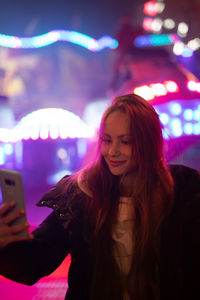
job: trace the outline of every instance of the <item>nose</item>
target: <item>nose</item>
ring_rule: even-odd
[[[111,143],[109,150],[109,155],[111,156],[115,156],[120,155],[120,147],[119,143],[115,142]]]

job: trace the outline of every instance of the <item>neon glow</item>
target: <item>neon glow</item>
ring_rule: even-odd
[[[199,135],[200,133],[200,124],[195,124],[193,128],[193,132],[195,135]]]
[[[200,82],[199,81],[189,80],[187,83],[187,88],[191,91],[200,93]]]
[[[150,87],[152,90],[154,96],[163,96],[167,94],[167,90],[164,84],[160,83],[154,83],[156,84],[151,84]]]
[[[159,116],[159,118],[162,124],[165,125],[169,122],[169,115],[166,113],[161,113]]]
[[[176,100],[177,101],[168,102],[156,105],[154,105],[154,109],[159,108],[159,118],[161,122],[164,126],[163,134],[165,138],[173,137],[179,137],[183,135],[200,135],[200,118],[196,119],[194,116],[200,115],[200,110],[199,99],[193,99],[192,104],[190,100],[186,101]],[[165,133],[167,129],[168,134]]]
[[[149,1],[145,3],[144,6],[144,13],[147,15],[151,16],[155,16],[158,12],[159,11],[158,4],[154,1]]]
[[[161,83],[153,83],[149,85],[146,85],[134,88],[133,93],[134,93],[142,97],[146,100],[148,101],[152,100],[156,97],[160,96],[164,96],[168,94],[166,93],[177,93],[179,90],[178,84],[174,81],[172,80],[168,80]]]
[[[140,47],[158,46],[165,45],[172,45],[176,42],[180,40],[179,36],[176,34],[158,34],[154,35],[146,35],[138,36],[135,40],[134,42],[135,46]]]
[[[178,137],[182,135],[183,131],[182,127],[182,123],[180,119],[176,118],[174,120],[173,118],[170,124],[171,126],[171,131],[173,135],[173,136]]]
[[[151,18],[144,18],[143,23],[142,25],[145,30],[149,32],[153,30],[152,29],[153,19]]]
[[[193,54],[193,50],[186,46],[185,46],[183,50],[182,55],[184,57],[191,57]]]
[[[169,18],[165,19],[163,23],[163,27],[165,27],[167,29],[173,29],[175,27],[175,23],[174,20],[173,20]]]
[[[138,87],[133,90],[133,93],[138,95],[144,98],[144,99],[148,101],[154,99],[155,95],[154,97],[153,91],[151,87],[147,85],[143,85],[143,86]]]
[[[106,48],[113,49],[118,48],[118,41],[109,36],[104,36],[97,40],[89,36],[75,31],[59,30],[53,30],[49,32],[41,35],[33,37],[21,37],[13,36],[2,34],[0,34],[0,46],[4,47],[13,48],[38,48],[50,45],[58,41],[64,41],[79,45],[93,52],[100,51]]]
[[[184,118],[189,121],[193,119],[193,113],[192,109],[186,109],[184,112]]]
[[[170,106],[171,113],[174,115],[180,115],[182,111],[181,105],[178,103],[172,103]]]
[[[4,146],[4,151],[6,155],[11,155],[13,152],[14,151],[13,146],[12,144],[6,143]]]
[[[27,140],[29,139],[36,140],[40,138],[43,139],[52,138],[50,139],[65,138],[89,138],[93,137],[94,133],[94,129],[90,127],[85,123],[77,116],[71,112],[63,109],[55,108],[47,108],[34,111],[22,118],[16,126],[12,129],[0,128],[0,141],[6,143],[13,143],[22,140]]]
[[[189,135],[193,133],[193,125],[191,123],[187,123],[184,125],[184,129],[183,130],[185,134]]]
[[[166,88],[169,93],[174,93],[179,92],[179,88],[176,82],[171,80],[167,80],[169,81],[164,81],[164,84]]]
[[[85,142],[80,139],[82,138],[89,138],[94,137],[95,128],[87,125],[77,116],[70,112],[62,109],[51,108],[47,109],[43,109],[33,112],[22,118],[18,125],[11,129],[0,128],[0,142],[6,143],[0,146],[0,164],[4,164],[6,155],[11,155],[14,150],[12,145],[8,143],[14,143],[18,141],[31,139],[36,140],[39,138],[44,139],[48,138],[53,139],[79,138],[80,140],[78,144],[78,151],[81,156],[85,150]],[[164,127],[163,134],[165,138],[172,137],[178,137],[182,135],[200,135],[200,110],[199,99],[194,99],[191,103],[191,100],[185,101],[177,100],[174,102],[166,102],[154,105],[155,110],[158,112],[160,120]]]
[[[5,155],[3,147],[0,147],[0,165],[3,165],[5,162]]]
[[[162,28],[163,22],[160,18],[155,18],[152,24],[152,31],[156,32],[160,32]]]

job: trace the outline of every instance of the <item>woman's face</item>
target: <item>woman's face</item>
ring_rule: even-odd
[[[129,171],[133,165],[132,160],[132,145],[130,133],[130,122],[128,116],[124,113],[120,111],[113,111],[106,119],[104,125],[104,129],[102,133],[101,140],[101,153],[105,160],[111,173],[114,175],[122,175]]]

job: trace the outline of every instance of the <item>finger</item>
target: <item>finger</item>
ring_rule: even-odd
[[[10,230],[10,233],[15,235],[23,231],[28,229],[30,226],[31,225],[27,222],[23,223],[15,225],[9,226]]]
[[[16,220],[17,219],[25,215],[25,211],[23,210],[19,210],[11,212],[6,215],[4,216],[6,217],[1,218],[4,224],[9,224]]]
[[[5,237],[1,237],[0,240],[0,248],[6,247],[9,244],[15,242],[30,240],[34,238],[35,237],[31,234],[27,236],[24,236],[12,235]]]
[[[28,229],[30,225],[28,222],[24,222],[19,224],[13,225],[9,225],[11,226],[7,225],[1,218],[0,227],[0,238],[2,237],[6,237],[11,235],[15,235]]]
[[[0,217],[1,217],[14,207],[16,204],[16,202],[12,201],[11,202],[5,203],[0,206]]]

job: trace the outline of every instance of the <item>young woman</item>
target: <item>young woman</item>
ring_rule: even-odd
[[[9,224],[15,219],[19,217],[20,212],[16,213],[9,212],[11,206],[5,205],[0,208],[0,273],[4,276],[21,283],[31,285],[41,278],[55,270],[69,252],[72,259],[68,279],[69,287],[66,296],[66,300],[150,300],[181,299],[187,300],[200,297],[199,279],[200,263],[200,177],[197,171],[183,166],[174,166],[168,167],[163,156],[163,142],[161,126],[158,115],[150,104],[138,96],[132,94],[116,98],[104,114],[100,125],[99,136],[95,159],[88,165],[72,176],[65,176],[53,189],[43,196],[38,205],[51,207],[55,211],[26,239],[15,235],[28,225],[24,224],[15,226]]]

